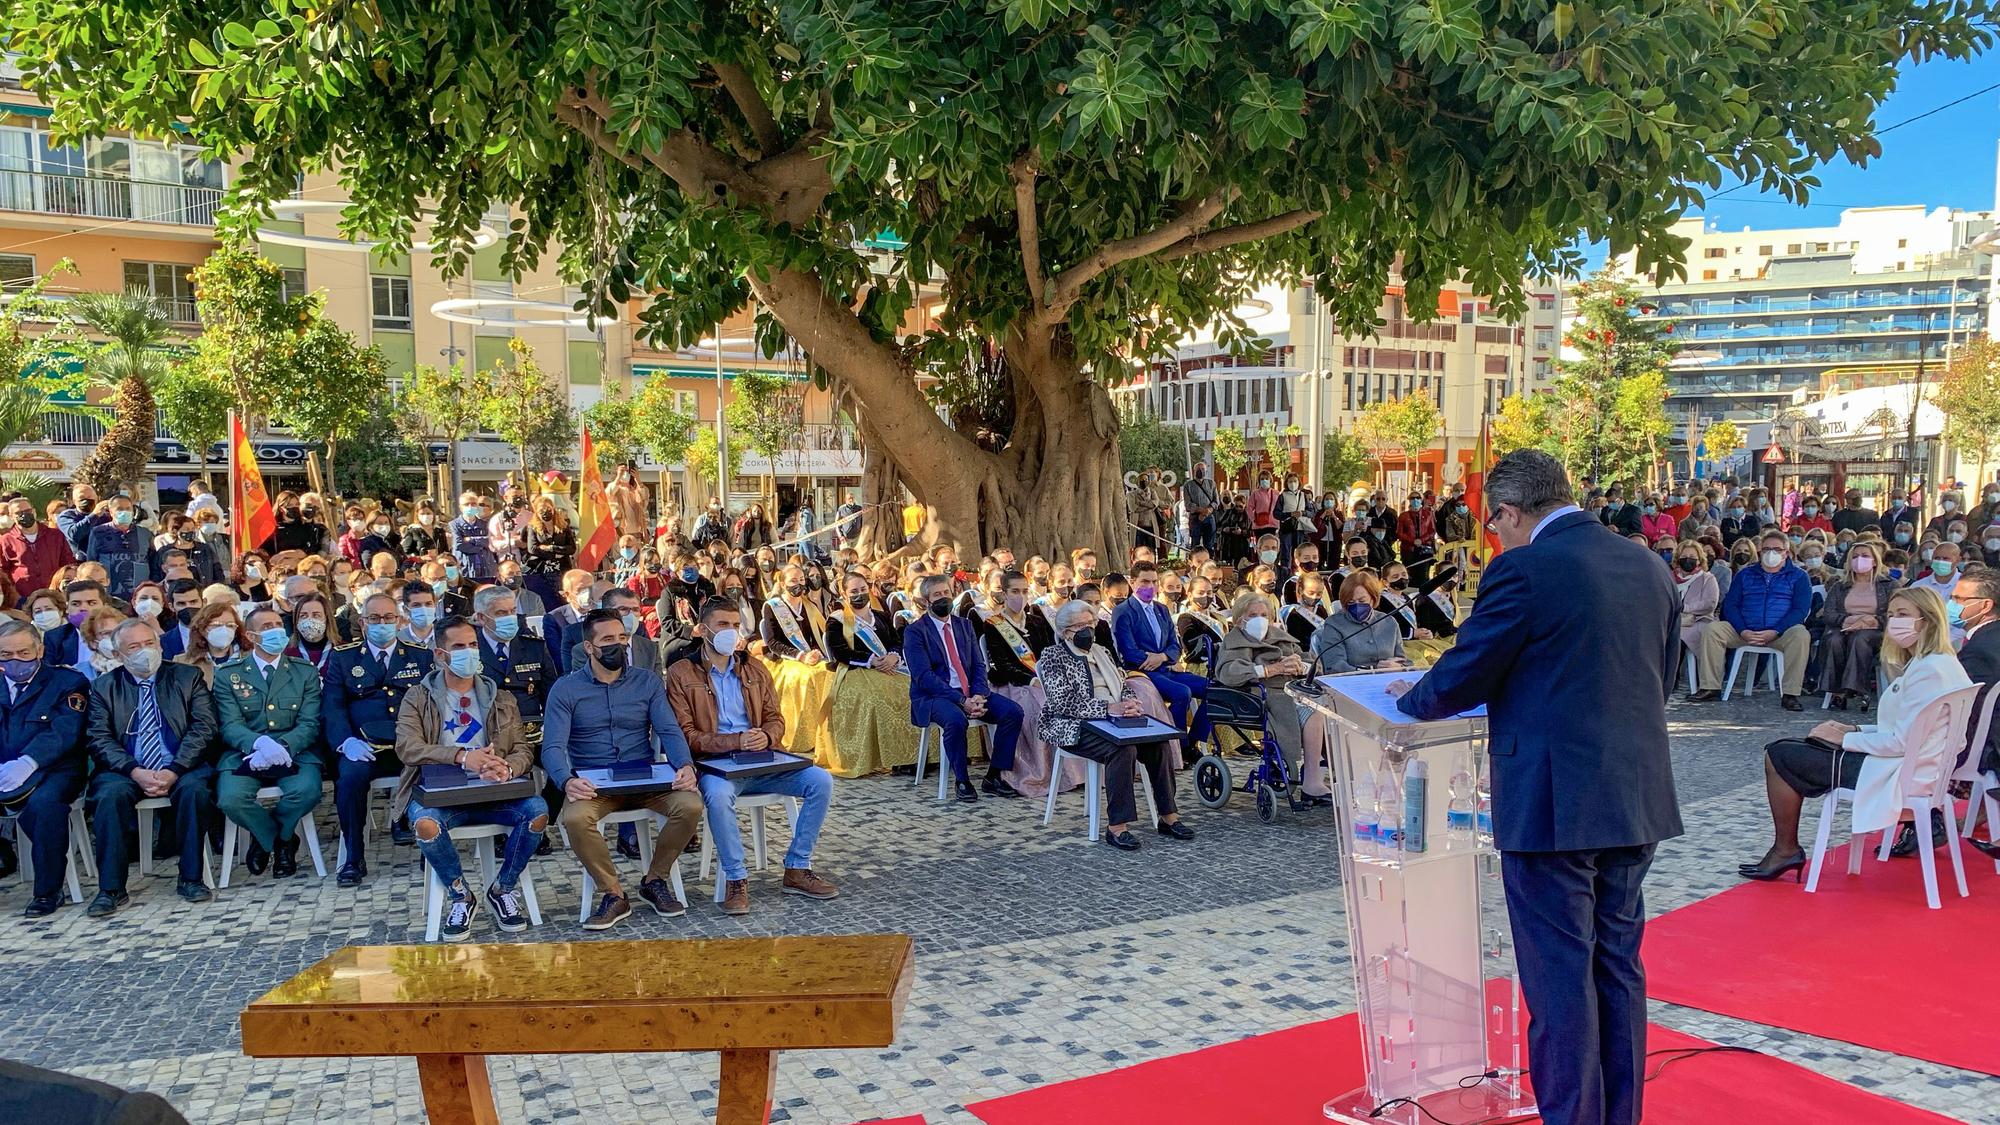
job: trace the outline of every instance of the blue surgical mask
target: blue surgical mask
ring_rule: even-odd
[[[1373,607],[1365,603],[1356,602],[1347,605],[1346,610],[1353,619],[1358,622],[1366,622],[1373,613]]]
[[[258,649],[266,655],[275,657],[283,652],[289,642],[289,635],[286,629],[279,626],[258,631],[256,644]]]
[[[1950,625],[1957,626],[1961,624],[1963,612],[1961,605],[1956,600],[1946,599],[1947,618]]]
[[[457,566],[447,565],[445,568],[445,576],[448,581],[456,581],[460,575],[460,571]]]
[[[447,655],[449,670],[454,676],[467,677],[475,675],[481,667],[481,657],[477,648],[451,650]]]
[[[0,661],[0,672],[4,672],[5,678],[16,684],[25,683],[34,676],[41,663],[39,659],[9,659]]]
[[[395,639],[396,628],[393,624],[385,623],[370,623],[365,626],[364,632],[367,643],[372,646],[378,648],[386,647]]]
[[[411,627],[416,630],[423,630],[429,628],[434,622],[436,618],[436,608],[431,606],[417,606],[408,608],[408,615]]]
[[[1934,559],[1931,563],[1931,570],[1938,579],[1945,579],[1950,577],[1954,568],[1954,563],[1948,560],[1940,559]]]
[[[691,584],[697,582],[700,576],[698,569],[691,567],[685,567],[680,573],[681,580],[685,583]]]
[[[1657,515],[1657,506],[1652,504],[1643,505],[1642,512],[1644,515],[1649,517]]]
[[[624,560],[628,562],[634,559],[637,553],[636,549],[628,547],[620,548],[620,557]]]
[[[1911,533],[1907,532],[1896,532],[1894,535],[1894,541],[1899,545],[1907,545],[1911,539]]]
[[[1732,507],[1729,512],[1733,518],[1742,518],[1746,513],[1746,509],[1742,507]]]
[[[520,632],[520,620],[514,616],[507,616],[498,619],[493,623],[492,634],[499,639],[505,641],[513,640]]]
[[[121,528],[129,527],[134,522],[134,513],[130,511],[120,511],[113,513],[112,519],[115,525]]]
[[[636,636],[639,623],[639,618],[636,612],[626,611],[621,614],[621,621],[629,635]]]

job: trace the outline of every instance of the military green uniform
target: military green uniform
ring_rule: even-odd
[[[217,807],[252,836],[266,851],[275,852],[279,842],[292,839],[296,824],[322,799],[323,740],[320,713],[322,687],[318,672],[305,660],[284,656],[270,667],[268,677],[253,655],[245,655],[216,668],[213,687],[224,748],[217,787]],[[264,736],[283,744],[298,769],[271,782],[282,794],[274,809],[264,809],[255,798],[264,781],[236,772]]]

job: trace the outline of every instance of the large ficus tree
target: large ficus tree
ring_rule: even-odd
[[[533,263],[555,239],[599,312],[637,297],[658,343],[690,344],[755,298],[768,350],[788,333],[857,408],[861,431],[933,513],[930,535],[1032,551],[1125,538],[1114,411],[1100,382],[1204,323],[1240,341],[1234,307],[1260,281],[1309,277],[1351,331],[1370,323],[1392,266],[1399,266],[1414,308],[1457,278],[1515,308],[1523,271],[1576,270],[1578,236],[1637,246],[1643,267],[1674,256],[1669,224],[1715,186],[1739,178],[1803,198],[1821,161],[1873,154],[1872,116],[1902,61],[1982,49],[1990,0],[1647,0],[1643,3],[1434,0],[408,0],[12,0],[14,50],[66,136],[124,126],[163,136],[177,119],[214,152],[239,156],[236,192],[266,199],[290,194],[302,169],[337,164],[351,197],[350,232],[403,241],[426,206],[441,265],[462,269],[480,218],[496,202],[521,208],[504,250],[509,266]],[[998,357],[997,406],[961,433],[925,394]],[[862,244],[888,230],[908,247],[883,261]]]

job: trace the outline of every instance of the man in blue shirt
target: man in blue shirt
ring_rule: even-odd
[[[151,578],[154,560],[151,532],[137,524],[135,506],[130,498],[117,495],[110,500],[110,522],[96,525],[89,530],[84,557],[105,566],[111,595],[120,598],[129,598],[135,586]]]
[[[446,526],[451,552],[457,559],[464,575],[480,581],[491,581],[497,570],[497,560],[490,546],[490,530],[486,517],[488,513],[482,497],[476,492],[468,491],[460,496],[460,517]]]
[[[1748,645],[1775,648],[1783,657],[1782,707],[1789,712],[1803,710],[1798,697],[1802,690],[1810,646],[1810,635],[1804,623],[1812,605],[1811,581],[1806,572],[1791,561],[1788,537],[1776,529],[1764,532],[1760,539],[1759,565],[1738,571],[1723,600],[1720,618],[1704,626],[1698,650],[1698,690],[1688,697],[1690,702],[1705,702],[1719,697],[1727,652]]]
[[[663,917],[679,916],[686,911],[666,880],[705,813],[687,744],[670,706],[659,673],[629,666],[626,628],[618,612],[599,609],[585,616],[582,630],[587,661],[559,679],[549,695],[544,714],[542,762],[548,777],[566,796],[559,818],[570,844],[598,889],[600,898],[584,929],[607,930],[632,912],[598,823],[610,813],[643,807],[666,818],[638,893]],[[577,771],[659,759],[677,768],[669,790],[633,795],[603,795]]]
[[[743,654],[740,612],[735,603],[719,597],[709,599],[699,610],[700,658],[676,661],[667,674],[668,698],[695,757],[783,747],[786,725],[769,671]],[[747,869],[735,810],[738,797],[751,794],[779,794],[799,800],[784,865],[783,891],[816,899],[831,899],[839,893],[834,884],[812,872],[811,859],[832,795],[832,775],[817,765],[737,780],[703,772],[699,778],[723,888],[722,909],[726,915],[748,914]]]

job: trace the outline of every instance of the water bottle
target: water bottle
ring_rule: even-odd
[[[1402,851],[1403,839],[1402,794],[1386,755],[1378,764],[1373,781],[1377,810],[1376,840],[1385,858],[1394,858]]]
[[[1468,839],[1473,835],[1476,822],[1476,804],[1475,785],[1469,769],[1469,760],[1464,756],[1460,756],[1456,769],[1448,781],[1448,828],[1455,840],[1462,838]]]
[[[1358,780],[1350,783],[1355,855],[1372,855],[1376,843],[1377,815],[1373,781],[1371,777],[1365,784]]]
[[[1490,841],[1494,832],[1491,804],[1490,777],[1480,777],[1476,787],[1476,831],[1483,840]]]
[[[1412,757],[1404,767],[1404,780],[1401,792],[1405,852],[1422,853],[1427,850],[1427,792],[1428,776],[1427,763],[1421,758]]]

